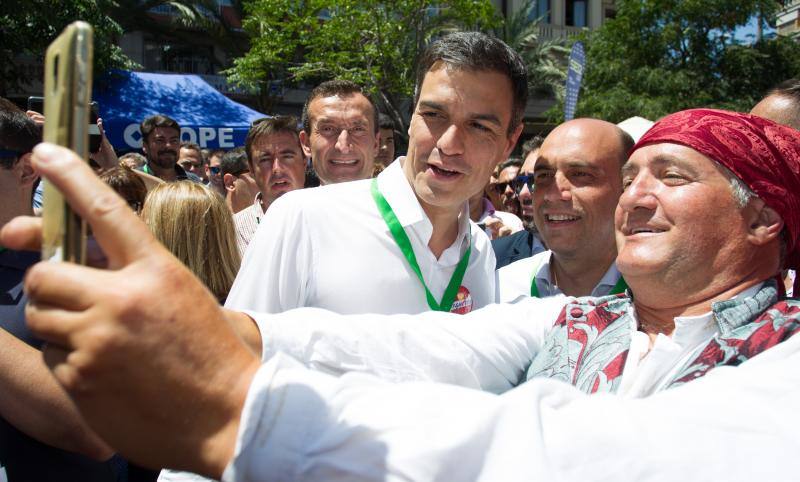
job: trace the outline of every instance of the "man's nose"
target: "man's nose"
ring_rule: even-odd
[[[633,178],[625,188],[620,197],[618,203],[620,208],[629,212],[639,207],[650,209],[655,209],[657,203],[655,195],[654,195],[658,185],[653,176],[646,172],[640,172]]]
[[[571,191],[572,185],[563,173],[557,171],[554,175],[553,182],[545,188],[545,199],[552,201],[571,201]]]
[[[439,138],[436,145],[443,154],[448,155],[458,155],[463,154],[464,150],[463,138],[461,130],[459,127],[453,124],[449,126]]]
[[[347,129],[342,129],[337,138],[337,141],[335,146],[337,150],[341,152],[346,153],[350,151],[352,141],[349,133]]]

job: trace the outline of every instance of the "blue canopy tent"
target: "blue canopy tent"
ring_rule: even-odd
[[[123,71],[114,71],[95,82],[94,99],[99,103],[99,110],[107,137],[117,151],[129,151],[141,148],[140,122],[151,115],[162,114],[175,119],[181,127],[181,140],[198,143],[202,148],[220,148],[227,149],[242,146],[251,122],[265,115],[227,98],[197,75],[158,74]]]

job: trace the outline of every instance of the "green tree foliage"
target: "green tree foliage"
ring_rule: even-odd
[[[114,67],[129,67],[133,64],[122,52],[117,43],[117,38],[123,33],[118,23],[103,12],[104,2],[91,0],[73,0],[56,2],[43,0],[0,1],[0,95],[5,96],[11,90],[19,89],[21,85],[32,82],[34,72],[24,67],[18,60],[22,57],[28,56],[34,61],[42,62],[47,45],[70,23],[77,20],[85,21],[94,26],[94,44],[95,72],[99,73]]]
[[[566,63],[570,50],[564,39],[543,40],[540,36],[540,27],[541,19],[530,20],[532,10],[536,5],[536,0],[528,0],[513,13],[507,17],[501,32],[501,38],[521,55],[528,69],[529,81],[529,89],[532,96],[560,97],[564,89],[567,68]]]
[[[121,52],[118,42],[124,31],[143,31],[155,37],[170,37],[191,44],[200,32],[227,51],[240,55],[244,53],[241,36],[226,18],[221,17],[215,0],[68,0],[56,2],[44,0],[17,0],[0,2],[0,95],[4,95],[10,90],[17,90],[20,86],[33,80],[33,71],[22,66],[20,60],[27,57],[34,63],[42,61],[47,45],[70,23],[77,20],[86,21],[94,27],[94,75],[100,75],[112,68],[132,69],[139,67]],[[171,15],[154,18],[153,9],[162,6],[170,7]],[[232,0],[232,6],[238,9],[242,3],[238,0]]]
[[[605,23],[599,30],[582,35],[587,47],[587,63],[583,87],[578,106],[578,115],[597,117],[617,122],[634,115],[655,119],[672,112],[691,107],[713,107],[747,111],[775,83],[800,73],[800,61],[797,44],[783,38],[765,39],[750,45],[741,44],[733,38],[734,31],[757,15],[767,19],[775,12],[779,2],[768,0],[618,0],[616,18]]]
[[[317,82],[333,78],[347,79],[365,86],[394,119],[399,132],[405,133],[403,102],[412,95],[416,61],[421,50],[434,37],[455,29],[485,30],[497,27],[501,22],[490,0],[393,0],[389,2],[364,0],[244,0],[245,17],[244,27],[251,40],[250,50],[242,57],[235,60],[234,67],[228,71],[230,81],[241,85],[260,88],[263,98],[262,109],[269,111],[271,106],[269,90],[270,81],[291,85],[303,81]]]

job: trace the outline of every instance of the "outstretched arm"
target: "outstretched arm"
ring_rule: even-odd
[[[52,376],[42,359],[42,353],[23,342],[4,330],[0,329],[0,408],[0,414],[4,419],[29,436],[45,444],[65,450],[79,453],[98,460],[106,460],[112,456],[113,452],[86,424],[72,401]]]

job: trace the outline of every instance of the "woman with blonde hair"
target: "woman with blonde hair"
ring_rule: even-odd
[[[148,193],[141,216],[151,231],[162,244],[197,276],[198,276],[222,304],[225,300],[240,266],[241,259],[235,242],[235,230],[231,214],[221,197],[203,185],[189,181],[181,181],[158,185]]]

